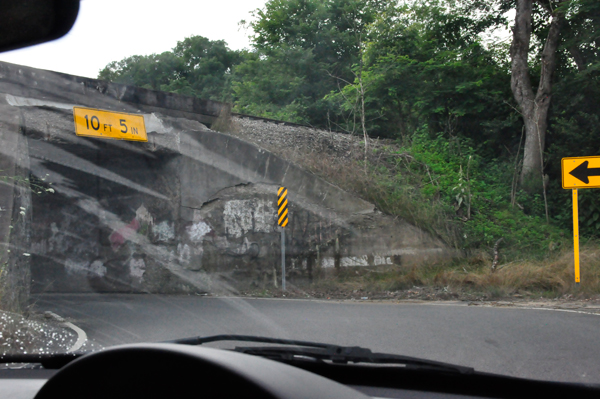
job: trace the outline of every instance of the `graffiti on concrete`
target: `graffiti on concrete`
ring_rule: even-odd
[[[103,277],[106,275],[107,269],[101,260],[95,260],[90,264],[89,269],[89,273],[88,275],[92,277]]]
[[[364,266],[369,266],[368,258],[366,254],[362,256],[358,256],[346,257],[341,258],[341,266],[343,267]]]
[[[129,263],[129,269],[131,278],[138,281],[136,282],[142,282],[144,273],[146,268],[146,266],[144,260],[140,258],[141,259],[132,258]]]
[[[91,263],[84,261],[75,261],[71,259],[67,259],[64,263],[64,267],[66,271],[69,275],[80,275],[90,277],[105,277],[107,270],[102,261],[96,260]]]
[[[84,261],[75,261],[71,259],[67,259],[64,263],[65,270],[66,270],[68,274],[76,274],[78,273],[87,274],[89,263]]]
[[[146,232],[153,227],[154,221],[152,216],[144,205],[143,203],[136,211],[136,216],[127,224],[113,231],[109,237],[111,247],[116,253],[124,243],[131,240],[141,228]]]
[[[225,234],[234,238],[240,238],[249,232],[266,233],[273,232],[275,223],[276,211],[271,201],[256,199],[249,199],[247,200],[230,200],[225,203],[223,214],[225,230]]]
[[[119,250],[122,245],[127,241],[131,240],[139,229],[140,228],[140,224],[136,218],[133,218],[130,223],[119,228],[113,231],[109,237],[109,240],[111,244],[111,247],[115,252]]]
[[[159,242],[168,242],[175,239],[175,234],[174,223],[170,223],[166,220],[152,226],[152,232],[155,238]]]
[[[154,219],[146,207],[145,207],[143,203],[136,211],[136,215],[135,219],[142,225],[152,226],[154,223]]]
[[[197,243],[201,243],[206,235],[212,231],[211,227],[207,223],[202,220],[197,221],[199,222],[194,223],[186,229],[189,238],[191,242]]]
[[[190,248],[188,244],[185,244],[179,243],[177,247],[178,259],[179,264],[185,265],[189,263],[191,258],[191,252]]]

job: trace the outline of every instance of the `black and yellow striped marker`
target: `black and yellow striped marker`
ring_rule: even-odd
[[[284,187],[280,187],[278,191],[278,225],[285,228],[288,223],[288,208],[287,189]]]

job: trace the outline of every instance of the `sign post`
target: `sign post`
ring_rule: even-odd
[[[278,191],[278,226],[280,226],[281,234],[281,258],[282,280],[282,290],[286,291],[285,268],[285,228],[288,223],[288,208],[287,189],[284,187],[280,187]]]
[[[580,274],[579,251],[579,236],[578,203],[578,193],[577,189],[572,189],[573,201],[573,221],[574,243],[574,267],[575,281],[577,287],[580,283]]]
[[[589,188],[600,188],[600,156],[592,156],[588,157],[581,157],[563,158],[561,162],[562,178],[562,183],[563,189],[572,189],[573,215],[574,253],[574,273],[576,286],[580,285],[580,265],[579,232],[578,197],[578,189]]]

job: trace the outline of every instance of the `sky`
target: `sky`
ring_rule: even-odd
[[[178,42],[189,36],[198,35],[214,40],[225,40],[231,49],[236,50],[249,47],[248,35],[252,32],[237,25],[242,20],[251,20],[250,11],[263,7],[267,0],[144,0],[81,0],[79,14],[72,30],[64,37],[55,41],[0,54],[0,61],[2,61],[92,78],[97,78],[99,71],[112,61],[117,61],[132,55],[146,55],[171,50]]]

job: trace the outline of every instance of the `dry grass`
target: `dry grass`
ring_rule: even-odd
[[[493,274],[488,267],[477,272],[466,272],[454,269],[436,275],[439,284],[456,284],[462,286],[469,286],[482,289],[489,287],[494,287],[505,292],[514,291],[525,291],[546,292],[558,294],[573,293],[596,294],[600,293],[600,246],[589,244],[580,250],[581,266],[581,286],[576,288],[574,280],[574,268],[573,251],[566,249],[543,260],[531,261],[532,260],[516,261],[503,265]]]
[[[550,255],[544,260],[529,260],[515,261],[501,265],[495,272],[491,272],[491,260],[489,255],[481,253],[453,264],[432,264],[413,267],[389,267],[385,269],[347,268],[340,270],[337,274],[333,271],[316,282],[313,288],[337,296],[349,296],[367,292],[371,295],[381,295],[385,293],[411,292],[415,287],[428,287],[444,294],[453,293],[456,299],[467,299],[472,293],[491,299],[512,296],[516,294],[533,297],[556,297],[571,293],[576,297],[588,297],[600,294],[600,245],[589,244],[581,249],[581,283],[578,288],[574,284],[573,251],[567,249],[555,254]]]

